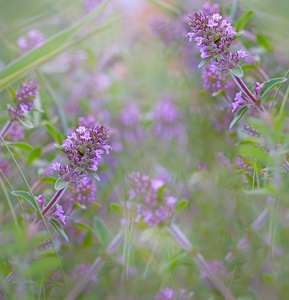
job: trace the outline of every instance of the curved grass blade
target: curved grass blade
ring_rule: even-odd
[[[54,35],[48,39],[40,46],[31,50],[25,54],[8,65],[0,74],[0,89],[2,89],[22,76],[22,75],[38,66],[54,57],[66,49],[65,45],[67,41],[77,34],[83,27],[95,18],[105,7],[110,0],[105,0],[93,10],[83,18],[79,21],[66,29]]]

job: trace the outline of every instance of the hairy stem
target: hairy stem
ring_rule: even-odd
[[[57,191],[53,197],[43,210],[42,213],[43,216],[45,216],[52,208],[60,199],[62,195],[63,195],[67,188],[67,186],[62,189]]]
[[[2,129],[0,133],[0,136],[4,138],[7,133],[11,127],[14,121],[10,119],[10,120],[6,122],[6,123]]]

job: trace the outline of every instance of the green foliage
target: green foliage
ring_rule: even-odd
[[[240,16],[236,22],[236,30],[237,32],[244,28],[246,24],[247,24],[253,13],[254,12],[250,10],[245,12]]]
[[[230,124],[229,129],[232,129],[235,124],[241,119],[250,107],[250,105],[245,105],[241,107],[236,114],[234,118]]]

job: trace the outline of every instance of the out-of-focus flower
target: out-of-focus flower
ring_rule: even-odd
[[[165,224],[170,222],[173,216],[174,212],[174,207],[177,200],[176,198],[170,195],[165,195],[162,189],[165,184],[162,180],[156,179],[152,179],[148,176],[137,173],[132,173],[128,179],[130,187],[129,193],[130,195],[128,205],[136,208],[136,216],[135,221],[138,222],[142,218],[144,222],[151,226],[155,226],[161,223]]]
[[[188,293],[185,289],[181,289],[178,291],[176,291],[168,287],[165,287],[158,292],[155,297],[154,300],[173,300],[177,299],[182,300],[187,300],[192,299],[193,293]]]
[[[24,129],[22,125],[17,122],[13,122],[12,126],[10,127],[9,131],[6,136],[6,139],[14,142],[20,140],[18,139],[23,139],[25,135],[24,134]]]
[[[10,171],[10,165],[8,161],[0,159],[0,170],[5,176],[9,175]]]
[[[164,44],[168,44],[174,42],[180,42],[183,37],[185,37],[185,31],[180,22],[176,22],[175,20],[171,19],[168,18],[163,15],[158,14],[156,15],[152,15],[149,19],[149,25],[154,36],[155,36],[161,40]]]
[[[228,273],[224,264],[223,261],[211,260],[212,261],[207,261],[208,266],[211,271],[217,275],[221,277],[227,276],[228,274]],[[201,270],[200,273],[200,279],[204,279],[208,287],[208,288],[212,289],[214,287],[212,283],[208,280],[209,277],[206,271],[205,270]]]
[[[15,108],[8,105],[7,109],[10,116],[11,120],[22,119],[24,118],[23,114],[28,112],[32,110],[35,97],[36,97],[38,91],[38,87],[36,83],[34,81],[30,81],[22,84],[20,90],[16,90],[16,96],[15,103],[16,101],[16,106]]]
[[[17,44],[23,52],[27,52],[33,48],[38,46],[42,44],[44,42],[45,38],[45,37],[42,32],[41,32],[37,30],[31,30],[25,35],[21,37],[17,40]]]

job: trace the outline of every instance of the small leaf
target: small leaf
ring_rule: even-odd
[[[51,136],[57,143],[61,144],[62,142],[62,134],[60,132],[56,127],[49,123],[46,123],[45,126],[47,130]]]
[[[272,274],[264,273],[262,276],[265,281],[267,281],[267,282],[272,284],[273,282],[274,284],[275,279],[273,275]]]
[[[239,154],[250,157],[266,164],[270,164],[273,163],[273,160],[267,152],[262,148],[255,145],[252,145],[248,144],[246,145],[242,145],[238,147]]]
[[[17,118],[18,121],[24,126],[28,128],[33,128],[34,127],[31,121],[27,119],[19,119]]]
[[[252,69],[256,69],[256,66],[253,64],[243,64],[242,67],[243,71],[246,71]]]
[[[93,224],[94,232],[96,235],[99,241],[102,246],[105,246],[107,241],[107,229],[104,223],[98,216],[94,217]]]
[[[270,51],[272,50],[272,46],[270,45],[269,40],[270,38],[269,37],[262,34],[257,34],[256,36],[258,44],[263,47],[267,50]]]
[[[54,144],[54,146],[64,153],[65,153],[65,151],[62,145],[56,144]]]
[[[79,222],[74,222],[73,225],[75,225],[86,230],[90,232],[94,232],[94,230],[89,226],[83,223]]]
[[[39,112],[40,113],[44,113],[44,111],[42,109],[38,108],[33,108],[32,111]]]
[[[11,195],[12,193],[13,195],[21,198],[31,205],[34,210],[37,211],[38,211],[37,206],[37,204],[33,196],[27,192],[25,191],[11,191]]]
[[[287,81],[287,78],[281,77],[277,77],[279,78],[274,78],[267,81],[263,83],[263,86],[260,93],[260,98],[262,98],[272,89],[278,85],[279,85]]]
[[[110,203],[110,206],[112,210],[113,210],[120,215],[122,215],[122,210],[123,210],[121,205],[117,203]]]
[[[97,180],[100,181],[100,177],[97,175],[96,171],[92,171],[90,172],[93,177]]]
[[[20,149],[24,151],[32,151],[33,149],[34,148],[30,145],[25,143],[19,142],[7,142],[7,146],[8,145],[11,147],[15,147]]]
[[[14,102],[17,100],[17,97],[14,89],[10,86],[9,85],[8,89],[11,95]]]
[[[70,182],[65,181],[61,178],[58,178],[57,181],[56,181],[54,186],[55,190],[58,190],[56,191],[64,189],[69,183]]]
[[[188,200],[184,199],[179,201],[175,204],[175,205],[174,207],[176,212],[179,212],[180,211],[187,206],[188,202]]]
[[[57,268],[59,265],[59,263],[56,257],[41,257],[41,258],[30,263],[27,268],[23,270],[23,275],[28,277],[31,278],[31,276],[38,277],[42,274],[47,272],[50,270]]]
[[[235,116],[233,120],[230,124],[229,129],[233,129],[232,128],[243,116],[250,107],[251,106],[247,104],[247,105],[242,106],[238,111]]]
[[[244,31],[238,31],[240,32],[236,32],[233,39],[234,41],[236,39],[244,33]]]
[[[229,69],[230,72],[235,76],[239,78],[242,78],[244,74],[244,73],[241,66],[239,65],[237,65],[233,68],[235,69]]]
[[[236,30],[237,32],[245,26],[248,22],[250,18],[253,13],[253,11],[248,11],[246,12],[245,12],[240,16],[236,22]]]
[[[44,177],[40,180],[43,182],[48,182],[54,184],[56,183],[57,179],[56,177],[51,176],[48,176]]]
[[[36,159],[40,157],[42,149],[41,147],[36,147],[30,154],[27,159],[27,163],[29,164],[35,160]]]
[[[198,66],[198,68],[200,68],[206,64],[209,60],[210,58],[211,60],[211,56],[209,57],[207,57],[203,59],[202,60]]]
[[[58,232],[67,242],[69,241],[68,237],[64,231],[61,225],[57,220],[53,218],[49,218],[50,223],[51,223]]]

